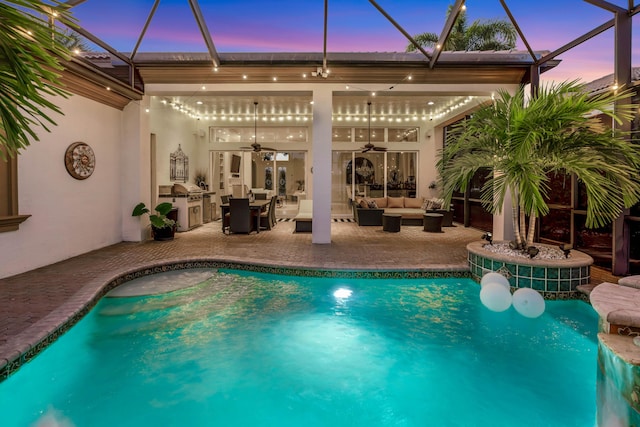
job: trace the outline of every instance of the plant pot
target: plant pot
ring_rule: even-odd
[[[159,241],[166,241],[174,239],[175,231],[175,227],[169,227],[157,228],[152,226],[152,233],[154,240]]]

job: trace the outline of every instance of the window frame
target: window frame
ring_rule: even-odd
[[[3,152],[6,158],[4,159],[0,156],[0,193],[0,233],[6,232],[17,231],[21,223],[32,215],[20,215],[18,204],[18,178],[17,155],[9,156],[3,148]]]

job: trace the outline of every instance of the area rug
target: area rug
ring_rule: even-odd
[[[333,218],[332,221],[334,222],[349,223],[353,223],[356,221],[352,218]],[[279,222],[293,222],[295,218],[277,218],[278,223]]]

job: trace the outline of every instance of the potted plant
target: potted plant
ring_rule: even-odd
[[[576,80],[542,87],[526,104],[524,87],[512,95],[502,90],[492,104],[480,108],[468,119],[461,122],[445,147],[438,165],[441,174],[443,197],[448,205],[455,190],[465,191],[475,173],[483,169],[489,171],[481,196],[485,208],[492,213],[501,211],[508,194],[513,202],[512,217],[515,235],[513,245],[524,251],[533,243],[537,218],[550,212],[546,202],[551,172],[573,174],[584,184],[588,197],[586,223],[587,227],[599,227],[609,223],[640,199],[640,177],[637,172],[640,162],[640,147],[627,141],[618,133],[606,128],[593,113],[599,112],[619,122],[632,117],[634,105],[626,105],[613,112],[614,101],[631,96],[629,92],[616,93],[612,92],[590,96]]]
[[[172,204],[168,202],[159,203],[155,208],[155,214],[150,213],[150,211],[143,202],[142,202],[135,206],[131,216],[141,216],[144,214],[149,214],[149,219],[151,223],[152,232],[154,239],[159,241],[170,240],[174,238],[176,227],[176,221],[167,217],[169,213],[173,208]]]

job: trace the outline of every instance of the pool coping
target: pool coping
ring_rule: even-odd
[[[103,277],[94,278],[88,282],[64,304],[20,333],[14,336],[6,343],[0,347],[0,382],[5,380],[54,342],[85,316],[108,292],[124,283],[141,277],[164,272],[195,268],[231,269],[264,273],[311,277],[384,279],[423,278],[472,278],[468,267],[445,266],[411,269],[334,269],[292,265],[284,266],[275,266],[252,261],[243,262],[226,260],[221,258],[202,257],[196,258],[166,260],[156,260]]]

